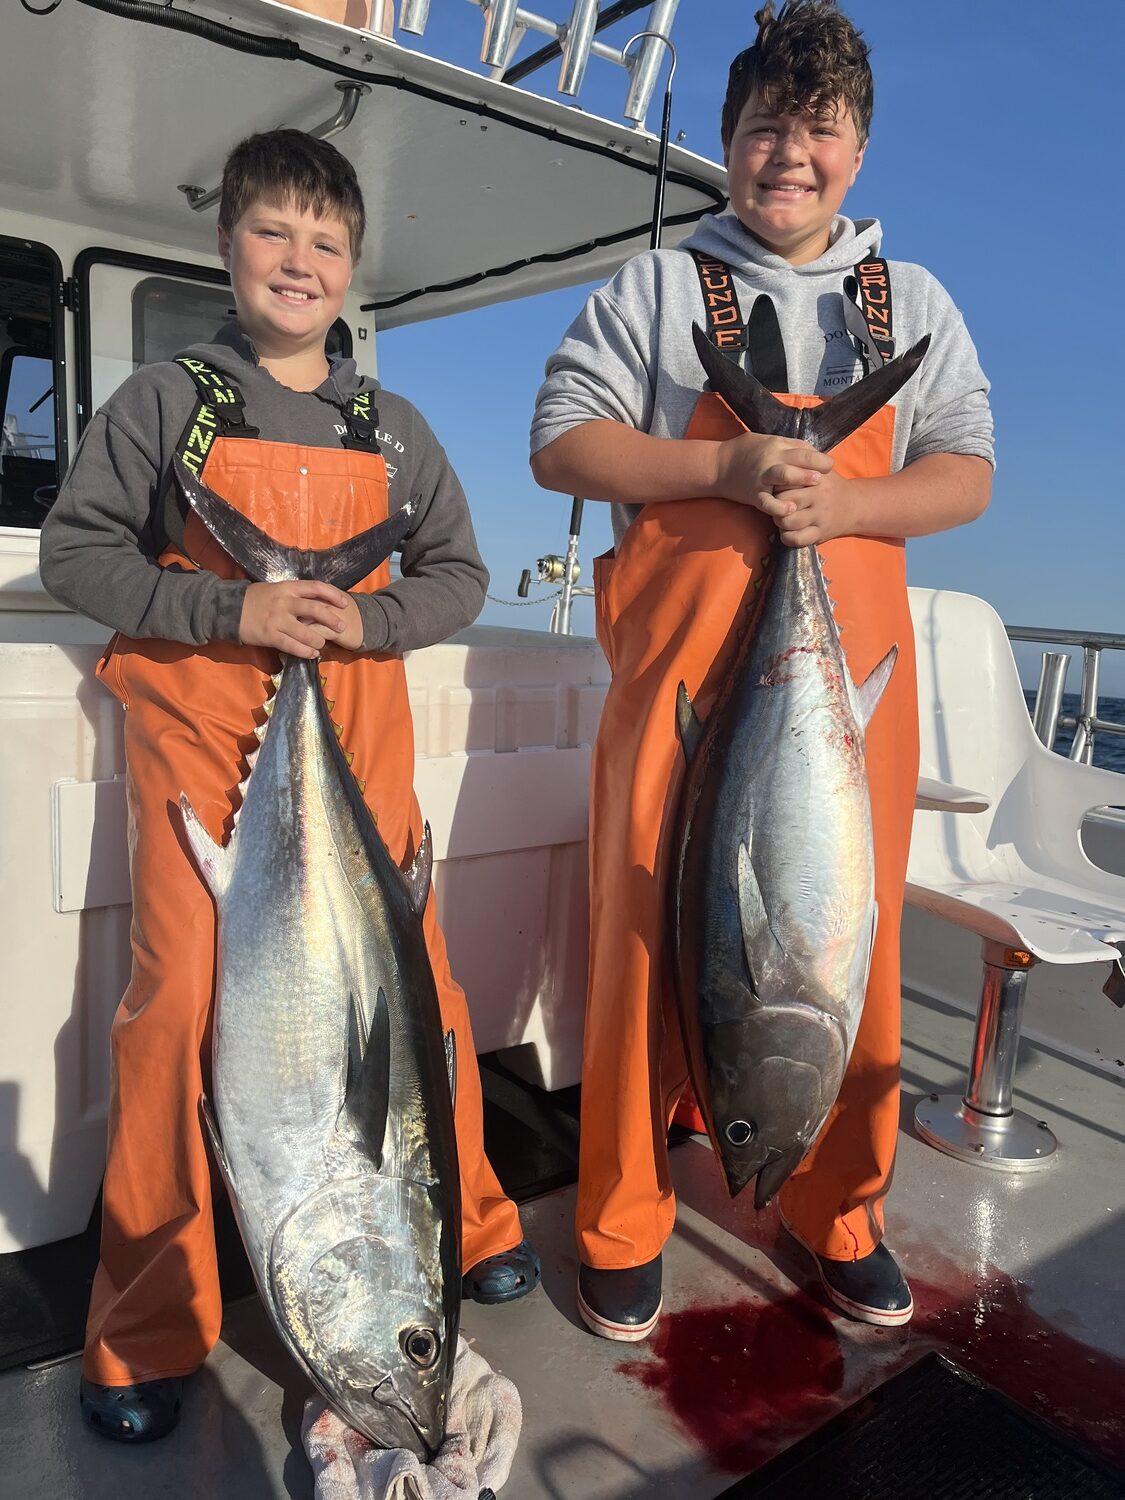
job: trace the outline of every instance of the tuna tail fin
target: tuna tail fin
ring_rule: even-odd
[[[873,669],[863,683],[856,690],[856,698],[859,719],[864,729],[866,729],[890,680],[897,660],[898,648],[896,643]]]
[[[377,994],[370,1028],[365,1031],[359,1000],[352,993],[348,1009],[348,1029],[344,1099],[337,1123],[338,1130],[344,1123],[361,1143],[378,1170],[382,1162],[389,1104],[390,1060],[390,1019],[386,996],[381,986]]]
[[[177,455],[172,462],[174,477],[188,503],[214,537],[252,580],[266,583],[318,578],[346,591],[380,565],[405,539],[416,519],[413,504],[404,505],[383,522],[331,548],[316,551],[283,546],[260,529],[192,474]]]
[[[215,842],[199,820],[186,795],[181,792],[179,800],[185,833],[197,866],[217,904],[228,888],[233,874],[234,854],[230,845],[223,847]]]
[[[931,340],[928,334],[906,353],[815,408],[795,408],[778,401],[765,387],[718,351],[698,326],[693,324],[692,334],[696,349],[712,388],[750,432],[801,439],[822,453],[838,445],[892,399],[920,365]]]

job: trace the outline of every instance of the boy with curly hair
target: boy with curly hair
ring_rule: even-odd
[[[779,1195],[784,1225],[813,1254],[826,1297],[851,1316],[882,1326],[905,1323],[913,1313],[910,1289],[883,1241],[883,1202],[890,1184],[897,1135],[900,1034],[899,930],[917,770],[916,685],[905,570],[905,539],[971,522],[989,502],[993,454],[987,385],[960,315],[940,284],[921,266],[882,260],[878,221],[846,218],[839,210],[864,161],[874,97],[867,45],[833,0],[791,0],[759,9],[756,42],[733,60],[721,120],[730,210],[704,219],[681,247],[639,255],[591,297],[548,364],[532,427],[532,469],[542,486],[610,502],[616,550],[596,564],[598,632],[614,673],[594,753],[591,783],[591,948],[584,1056],[578,1209],[579,1312],[595,1334],[628,1342],[646,1337],[661,1311],[661,1250],[675,1218],[665,1132],[687,1076],[667,964],[668,833],[683,761],[675,730],[676,688],[682,679],[704,719],[728,665],[746,589],[772,543],[820,548],[851,672],[860,682],[896,640],[899,662],[867,736],[879,921],[862,1021],[839,1099],[813,1148]],[[705,386],[691,325],[793,405],[828,397],[929,333],[932,342],[920,371],[888,406],[831,453],[747,431]]]

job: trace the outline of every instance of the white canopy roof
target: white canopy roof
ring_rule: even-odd
[[[658,149],[657,139],[385,41],[264,0],[180,0],[176,11],[247,34],[295,43],[298,55],[288,60],[250,55],[214,40],[101,11],[71,0],[44,17],[33,16],[12,1],[5,9],[0,57],[0,191],[9,209],[166,244],[191,258],[213,255],[215,208],[193,212],[178,185],[216,186],[226,152],[243,135],[285,124],[308,129],[334,117],[342,99],[335,84],[345,77],[369,84],[351,124],[333,141],[357,166],[371,226],[355,284],[375,306],[377,324],[387,327],[603,276],[649,242]],[[700,215],[724,203],[722,168],[673,146],[669,154],[664,243],[674,243]]]

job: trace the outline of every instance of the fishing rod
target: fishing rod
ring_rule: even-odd
[[[575,588],[579,572],[577,555],[584,500],[576,495],[573,499],[567,548],[564,560],[554,555],[538,560],[539,581],[560,581],[560,594],[553,612],[550,627],[552,633],[569,634],[571,629],[571,607],[574,594],[591,594],[593,590]],[[677,51],[670,39],[659,31],[645,30],[637,33],[627,41],[621,55],[626,58],[634,44],[645,38],[652,38],[664,44],[671,55],[671,63],[664,93],[650,241],[650,248],[654,250],[661,247],[664,202],[670,132],[673,83],[677,62]],[[525,570],[520,587],[520,596],[525,598],[530,574]]]

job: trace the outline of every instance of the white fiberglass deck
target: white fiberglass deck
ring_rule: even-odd
[[[524,1404],[524,1431],[505,1494],[515,1500],[706,1500],[933,1346],[1102,1454],[1125,1458],[1125,1312],[1120,1271],[1125,1243],[1120,1197],[1121,1081],[1024,1042],[1016,1104],[1049,1119],[1061,1142],[1058,1158],[1048,1171],[1023,1179],[961,1165],[921,1144],[908,1124],[919,1093],[960,1087],[971,1022],[943,1005],[907,999],[904,1012],[903,1126],[887,1236],[910,1276],[918,1311],[908,1329],[875,1330],[829,1315],[813,1294],[806,1256],[780,1233],[775,1209],[756,1216],[748,1196],[730,1205],[707,1148],[692,1140],[672,1153],[681,1213],[665,1258],[666,1314],[653,1340],[638,1347],[597,1341],[579,1325],[574,1309],[573,1188],[550,1194],[523,1208],[525,1223],[544,1257],[544,1287],[505,1309],[466,1305],[463,1330],[489,1362],[516,1382]],[[203,1372],[190,1383],[182,1425],[168,1440],[138,1451],[121,1448],[86,1432],[78,1422],[76,1361],[0,1375],[0,1491],[23,1500],[117,1500],[121,1496],[310,1500],[313,1481],[298,1437],[306,1389],[253,1298],[230,1306],[222,1340]]]

